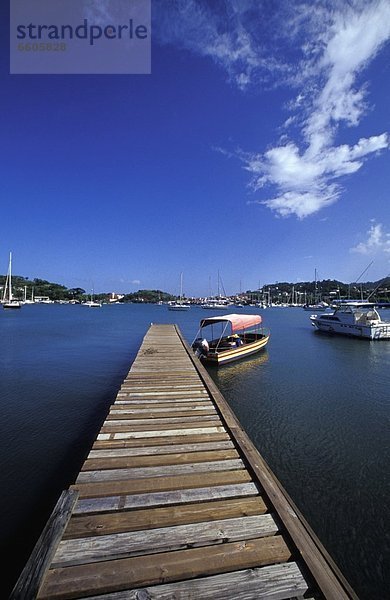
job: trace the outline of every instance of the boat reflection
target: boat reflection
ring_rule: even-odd
[[[240,360],[242,361],[235,362],[225,365],[223,369],[218,369],[213,366],[207,365],[207,369],[210,375],[216,383],[218,385],[226,385],[237,377],[246,376],[255,372],[255,370],[267,364],[269,357],[266,349],[260,354]]]

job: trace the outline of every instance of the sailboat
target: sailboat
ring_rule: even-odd
[[[92,308],[97,308],[102,306],[102,303],[94,300],[94,292],[93,289],[90,298],[90,300],[83,303],[83,306],[86,306]]]
[[[21,303],[13,298],[12,289],[12,252],[10,252],[9,257],[9,264],[3,296],[2,303],[4,309],[21,309]]]
[[[189,310],[190,309],[190,305],[185,303],[183,299],[183,273],[181,273],[180,282],[180,296],[178,301],[168,304],[168,310],[183,311]]]
[[[303,307],[304,310],[308,310],[310,311],[314,310],[319,311],[323,311],[327,309],[329,305],[323,301],[319,301],[318,297],[317,278],[317,271],[315,268],[315,289],[314,300],[314,304],[312,304],[306,303]]]
[[[217,284],[218,286],[217,297],[212,297],[211,294],[201,306],[203,309],[212,310],[225,310],[230,307],[228,306],[232,303],[226,299],[226,293],[222,285],[223,290],[225,295],[223,297],[220,292],[220,282],[222,283],[220,276],[219,269],[218,274]]]

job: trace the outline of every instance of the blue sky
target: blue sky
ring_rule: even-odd
[[[219,270],[227,294],[278,281],[313,280],[315,268],[320,279],[333,278],[352,283],[372,261],[364,280],[375,280],[390,274],[389,138],[390,120],[390,5],[387,0],[371,1],[264,2],[258,1],[152,0],[152,74],[144,75],[9,75],[8,14],[2,7],[0,140],[1,200],[0,272],[6,272],[9,250],[13,251],[15,273],[97,291],[131,292],[141,288],[156,288],[178,294],[182,272],[187,295],[203,295],[216,290]]]

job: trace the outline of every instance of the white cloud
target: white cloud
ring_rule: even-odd
[[[343,192],[336,180],[343,176],[350,175],[359,170],[370,155],[389,147],[389,138],[386,132],[366,138],[362,138],[354,145],[341,144],[335,147],[334,140],[340,124],[345,123],[350,126],[357,126],[366,109],[364,85],[359,90],[354,87],[357,75],[377,54],[385,42],[390,39],[390,3],[381,0],[365,7],[361,4],[345,12],[336,13],[330,26],[317,38],[323,50],[314,52],[314,40],[311,49],[311,55],[315,55],[315,63],[310,59],[303,67],[300,84],[305,85],[305,92],[300,92],[290,104],[290,109],[297,111],[286,120],[285,127],[301,118],[302,149],[293,140],[271,148],[262,154],[240,155],[248,171],[252,174],[251,186],[255,191],[268,185],[276,187],[276,195],[270,199],[258,201],[282,216],[296,215],[300,220],[335,202]]]
[[[377,223],[374,219],[369,229],[366,233],[366,241],[361,242],[351,249],[351,252],[355,252],[366,255],[371,255],[381,253],[385,253],[390,254],[390,233],[387,233],[382,223]]]
[[[323,54],[316,64],[317,72],[326,76],[326,80],[319,94],[314,99],[312,113],[307,120],[304,131],[306,140],[311,144],[309,151],[314,154],[333,137],[334,133],[332,127],[343,121],[352,126],[358,124],[361,117],[365,110],[365,90],[364,86],[359,89],[354,88],[357,76],[361,71],[377,54],[385,42],[389,41],[390,33],[390,3],[385,0],[381,0],[367,5],[361,4],[359,9],[336,13],[334,20],[328,31],[329,38],[326,44]]]
[[[245,168],[252,174],[251,186],[255,191],[269,184],[275,186],[280,193],[274,198],[258,201],[282,216],[289,216],[294,214],[301,219],[306,217],[335,202],[340,196],[341,190],[334,180],[344,175],[352,174],[361,168],[364,158],[370,154],[388,147],[389,141],[387,134],[382,134],[367,139],[363,138],[354,146],[345,145],[323,148],[322,152],[312,157],[308,151],[301,154],[296,144],[291,142],[283,146],[276,147],[269,150],[262,155],[240,155],[245,164]]]

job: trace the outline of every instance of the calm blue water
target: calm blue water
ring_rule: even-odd
[[[250,359],[210,372],[250,436],[362,599],[390,598],[390,342],[372,342],[339,337],[328,337],[314,332],[309,322],[309,313],[302,310],[273,308],[262,311],[264,322],[271,330],[271,340],[266,351]],[[0,309],[0,400],[1,404],[0,439],[0,548],[13,564],[1,582],[2,595],[6,597],[24,564],[61,491],[73,482],[151,322],[162,323],[176,322],[190,343],[195,336],[199,320],[209,314],[198,307],[182,313],[168,311],[165,306],[117,305],[94,310],[79,306],[38,305],[11,312]]]

